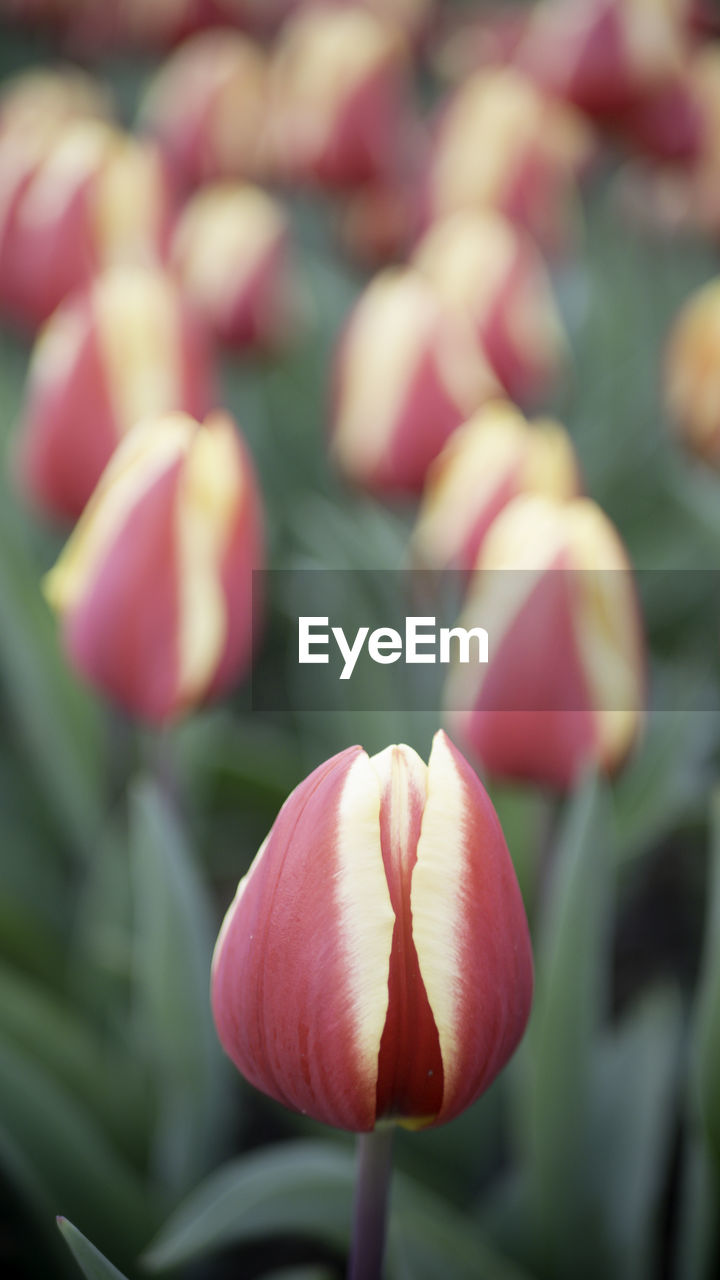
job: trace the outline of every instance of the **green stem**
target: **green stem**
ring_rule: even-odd
[[[388,1195],[391,1181],[394,1126],[389,1125],[367,1133],[359,1134],[357,1144],[358,1161],[353,1214],[353,1233],[348,1280],[381,1280],[388,1208]]]

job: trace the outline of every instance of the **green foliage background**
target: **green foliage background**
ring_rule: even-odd
[[[269,1103],[232,1074],[218,1049],[206,1001],[210,952],[223,911],[288,791],[321,759],[357,740],[371,751],[405,740],[426,756],[439,715],[427,712],[309,713],[294,709],[290,674],[278,664],[275,679],[288,687],[288,714],[253,716],[247,694],[195,716],[161,743],[133,729],[78,685],[66,667],[38,583],[60,544],[23,506],[12,481],[12,445],[29,349],[8,331],[0,344],[0,422],[6,459],[0,489],[0,1274],[27,1277],[147,1275],[331,1277],[343,1274],[354,1166],[350,1141]],[[510,1068],[477,1106],[441,1131],[399,1136],[387,1275],[401,1280],[571,1280],[575,1278],[709,1280],[720,1264],[720,799],[714,794],[720,735],[718,662],[700,643],[709,602],[698,594],[700,578],[677,572],[647,604],[652,708],[644,741],[626,772],[611,785],[591,781],[562,804],[528,788],[493,789],[531,918],[537,966],[537,997],[528,1036]],[[588,491],[616,522],[637,567],[717,569],[720,543],[720,480],[686,456],[672,439],[661,408],[662,351],[671,320],[689,291],[718,272],[717,248],[695,240],[663,238],[627,224],[617,197],[618,156],[610,155],[585,190],[583,244],[556,280],[571,332],[575,374],[554,407],[577,442]],[[276,567],[389,568],[405,564],[412,510],[386,508],[344,489],[328,467],[325,448],[328,371],[336,335],[364,277],[337,251],[331,206],[297,196],[291,209],[308,301],[308,323],[299,345],[278,364],[224,363],[222,396],[250,440],[268,507],[271,563]],[[101,65],[130,122],[150,64],[112,58]],[[0,30],[3,75],[47,59],[51,53],[38,37]],[[164,785],[168,762],[179,780],[178,795]]]

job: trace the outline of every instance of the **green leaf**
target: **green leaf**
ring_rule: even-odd
[[[290,1266],[264,1273],[263,1280],[335,1280],[338,1274],[336,1270],[321,1266],[307,1265],[309,1266]]]
[[[280,1233],[309,1235],[341,1250],[348,1247],[355,1173],[353,1149],[322,1142],[300,1141],[274,1146],[228,1163],[206,1180],[166,1222],[144,1259],[152,1269],[162,1269],[190,1261],[226,1246]]]
[[[137,1066],[109,1039],[101,1040],[91,1027],[67,1003],[38,984],[17,974],[9,968],[0,964],[0,1035],[36,1061],[41,1061],[59,1083],[68,1088],[79,1101],[85,1104],[120,1149],[140,1146],[138,1130],[145,1117],[146,1101],[142,1076]]]
[[[11,504],[0,501],[0,676],[8,703],[23,738],[29,759],[38,770],[49,800],[76,848],[89,854],[101,817],[101,788],[102,754],[98,712],[71,674],[59,647],[56,627],[41,594],[38,571],[29,558],[11,518]]]
[[[711,1153],[720,1173],[720,790],[714,794],[711,814],[712,834],[704,949],[694,1034],[696,1051],[697,1083],[700,1110],[705,1136]]]
[[[32,1171],[32,1184],[25,1187],[33,1196],[36,1212],[43,1214],[49,1205],[92,1227],[95,1234],[127,1250],[135,1251],[147,1237],[156,1219],[152,1199],[128,1165],[122,1160],[88,1111],[37,1061],[10,1044],[0,1040],[0,1146],[15,1150],[26,1168]]]
[[[348,1250],[355,1176],[355,1156],[349,1147],[323,1142],[299,1141],[265,1149],[228,1164],[213,1175],[170,1217],[143,1260],[152,1270],[161,1270],[202,1258],[212,1251],[266,1237],[299,1235],[313,1238],[344,1253]],[[526,1273],[493,1252],[471,1222],[401,1174],[395,1175],[392,1193],[388,1248],[388,1274],[399,1279],[431,1280],[447,1271],[459,1280],[526,1280]]]
[[[593,1161],[589,1167],[598,1204],[602,1207],[603,1230],[612,1256],[611,1274],[619,1280],[644,1280],[656,1274],[664,1242],[657,1238],[659,1212],[668,1181],[673,1140],[677,1122],[677,1090],[682,1028],[682,1010],[676,992],[660,991],[629,1012],[618,1028],[608,1032],[599,1044],[594,1064],[593,1123],[590,1146]]]
[[[571,798],[551,868],[536,952],[536,997],[521,1057],[523,1086],[516,1123],[518,1139],[526,1148],[529,1204],[543,1270],[558,1278],[576,1274],[577,1258],[586,1256],[591,1205],[587,1172],[587,1139],[593,1056],[598,1027],[606,1004],[610,962],[611,871],[613,851],[602,790],[591,778]]]
[[[673,1274],[677,1280],[714,1280],[718,1273],[719,1254],[717,1226],[720,1202],[720,1180],[703,1138],[696,1133],[687,1134],[682,1158],[677,1237],[674,1260]]]
[[[70,1222],[61,1216],[57,1221],[59,1229],[86,1280],[126,1280],[125,1276]]]
[[[718,1241],[717,1224],[720,1217],[720,791],[715,791],[711,807],[711,836],[708,872],[707,909],[701,972],[692,1019],[690,1066],[685,1104],[686,1128],[681,1170],[680,1204],[675,1273],[677,1280],[712,1280],[720,1264],[720,1245]]]
[[[211,1165],[223,1126],[228,1122],[225,1101],[226,1070],[211,1015],[209,993],[211,957],[215,931],[206,889],[194,864],[177,814],[158,784],[145,780],[132,788],[130,848],[135,920],[135,974],[138,1004],[138,1044],[155,1074],[157,1117],[154,1158],[159,1177],[173,1193],[184,1192]]]
[[[665,683],[660,686],[659,698],[669,706],[684,706],[686,710],[658,712],[651,716],[643,742],[614,788],[614,808],[617,836],[617,857],[622,863],[652,849],[663,836],[704,804],[713,765],[713,753],[717,746],[717,716],[698,714],[702,705],[700,698],[678,702],[677,690]]]

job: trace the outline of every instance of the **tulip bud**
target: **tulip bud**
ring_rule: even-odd
[[[514,55],[516,64],[550,91],[559,95],[591,114],[602,116],[624,110],[675,75],[680,69],[687,50],[687,18],[677,0],[586,0],[579,6],[575,0],[546,0],[531,9],[522,39]]]
[[[48,317],[70,292],[87,284],[99,269],[120,262],[152,263],[163,259],[169,214],[169,197],[165,173],[155,150],[97,120],[83,120],[68,124],[41,158],[35,152],[26,165],[20,159],[5,190],[5,216],[0,229],[0,307],[31,329]]]
[[[516,497],[495,520],[483,544],[460,625],[482,625],[489,634],[489,664],[482,666],[457,665],[451,672],[447,692],[448,722],[493,776],[528,780],[558,788],[571,787],[588,767],[613,772],[626,758],[638,734],[644,703],[644,671],[640,620],[629,561],[618,535],[602,510],[586,498],[562,504],[541,496]]]
[[[469,319],[441,302],[424,278],[414,270],[388,269],[373,280],[361,297],[350,318],[337,359],[332,450],[338,466],[350,479],[375,491],[393,493],[420,492],[428,468],[454,430],[483,402],[499,393],[499,386],[478,345]]]
[[[694,293],[683,307],[673,326],[666,357],[665,396],[668,410],[688,447],[715,466],[720,467],[720,277]]]
[[[222,178],[256,177],[264,167],[265,127],[268,107],[266,58],[261,49],[240,33],[226,28],[203,32],[186,40],[156,73],[144,102],[141,114],[143,124],[158,140],[179,178],[191,185]]]
[[[442,731],[435,735],[428,766],[407,746],[392,746],[374,757],[353,746],[321,765],[291,793],[238,891],[220,932],[213,961],[212,1002],[218,1033],[226,1052],[250,1082],[284,1104],[325,1123],[356,1131],[370,1131],[378,1121],[394,1121],[411,1128],[440,1124],[455,1117],[485,1091],[512,1054],[524,1031],[532,997],[532,956],[522,901],[498,818],[479,779]]]
[[[545,419],[530,424],[510,402],[496,400],[481,409],[453,435],[430,469],[412,542],[418,562],[432,568],[470,571],[476,563],[483,542],[496,517],[512,499],[523,493],[542,494],[560,501],[577,497],[581,487],[577,461],[569,436],[559,424]]]
[[[341,244],[349,255],[367,269],[376,269],[380,266],[407,258],[417,234],[419,223],[419,181],[415,175],[397,173],[387,180],[368,183],[347,193],[341,212],[339,229]]]
[[[248,671],[252,653],[252,570],[261,567],[262,547],[260,500],[251,460],[228,414],[216,411],[201,426],[183,413],[141,422],[120,444],[53,571],[46,578],[46,596],[61,616],[64,645],[72,665],[86,679],[127,712],[153,724],[162,724],[225,690]]]
[[[575,238],[578,215],[577,177],[592,155],[593,145],[590,129],[578,112],[566,104],[546,96],[514,68],[491,68],[472,75],[456,90],[441,119],[428,178],[428,209],[431,220],[462,209],[495,209],[526,228],[543,248],[556,253]]]
[[[414,264],[425,273],[440,296],[452,305],[464,309],[471,316],[485,353],[509,396],[524,402],[537,399],[550,390],[563,365],[568,347],[544,262],[529,237],[493,210],[467,211],[455,214],[430,228],[414,256]]]
[[[411,127],[409,120],[406,48],[397,28],[362,7],[334,8],[325,7],[301,12],[284,27],[273,63],[273,152],[280,171],[291,177],[334,187],[352,187],[388,176],[401,163]]]
[[[140,268],[116,268],[99,277],[88,292],[70,298],[55,313],[40,334],[31,359],[20,437],[20,476],[27,494],[51,515],[72,520],[80,515],[120,438],[142,418],[157,416],[178,408],[201,418],[212,403],[214,379],[208,342],[172,280],[160,271]]]
[[[0,144],[9,133],[19,141],[31,135],[40,134],[49,141],[54,141],[63,128],[72,121],[84,119],[109,119],[112,113],[111,103],[107,91],[101,83],[76,67],[32,69],[15,77],[5,84],[0,99]]]
[[[183,211],[175,231],[171,256],[184,290],[213,332],[223,341],[238,348],[275,348],[289,340],[298,319],[299,306],[291,253],[289,226],[281,205],[255,186],[226,185],[205,188],[191,198]]]

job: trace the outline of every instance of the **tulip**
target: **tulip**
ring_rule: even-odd
[[[221,1043],[249,1082],[284,1104],[325,1123],[362,1133],[387,1120],[415,1129],[453,1119],[487,1089],[519,1043],[528,1017],[532,991],[532,958],[522,900],[497,816],[477,776],[442,731],[435,736],[428,766],[408,746],[392,746],[370,758],[359,746],[348,748],[318,767],[288,798],[236,894],[219,934],[212,967],[212,1005]]]
[[[365,291],[350,318],[337,358],[332,450],[337,466],[353,481],[379,493],[413,493],[421,490],[428,468],[454,430],[481,404],[499,392],[499,386],[478,344],[469,319],[441,302],[426,280],[414,270],[388,269],[375,278]]]
[[[20,481],[29,498],[52,516],[72,520],[80,515],[120,439],[142,418],[180,409],[200,418],[212,404],[214,379],[207,338],[171,279],[160,271],[147,268],[116,268],[99,276],[90,290],[67,300],[54,314],[38,338],[31,359],[19,439]]]
[[[4,190],[4,215],[0,223],[0,307],[19,322],[33,329],[48,317],[70,292],[86,285],[101,268],[122,262],[147,263],[160,261],[164,255],[169,217],[169,194],[165,172],[156,150],[98,120],[81,120],[68,123],[47,149],[31,149],[26,156],[15,146]],[[0,174],[3,163],[0,143]]]
[[[52,69],[48,68],[34,69],[20,74],[5,83],[0,100],[0,147],[8,135],[12,135],[19,145],[30,135],[40,134],[51,143],[69,122],[81,119],[109,119],[112,113],[111,103],[107,92],[100,82],[78,68],[69,66]]]
[[[592,135],[582,116],[570,106],[547,96],[515,69],[509,67],[483,69],[467,79],[454,93],[441,117],[427,180],[427,211],[430,221],[462,209],[495,209],[527,229],[544,249],[557,253],[576,237],[578,176],[592,157],[594,146]]]
[[[485,538],[495,519],[512,499],[523,493],[542,494],[560,501],[576,497],[580,490],[579,470],[571,440],[560,424],[544,419],[529,424],[517,408],[505,401],[495,401],[480,409],[468,422],[455,432],[431,468],[413,536],[413,547],[418,562],[434,569],[454,569],[468,572],[474,567]]]
[[[263,51],[242,33],[228,29],[218,29],[200,33],[185,41],[158,71],[152,81],[141,108],[141,123],[159,142],[179,179],[191,185],[226,178],[255,178],[265,166],[265,130],[268,107],[267,63]]]
[[[468,210],[451,216],[432,226],[415,253],[414,264],[425,273],[441,297],[454,306],[463,308],[471,316],[482,346],[509,397],[523,402],[535,400],[550,392],[564,364],[568,347],[544,262],[530,238],[501,215],[491,210],[477,211]]]
[[[396,173],[386,180],[371,182],[348,192],[340,212],[339,233],[341,244],[348,254],[365,268],[376,270],[380,266],[406,259],[419,230],[419,190],[422,182],[418,174]]]
[[[345,189],[385,178],[404,163],[404,152],[414,144],[408,102],[407,51],[397,27],[362,7],[333,8],[328,6],[301,12],[285,26],[273,60],[273,99],[272,148],[277,167],[289,177]]]
[[[266,34],[274,31],[293,13],[308,7],[306,0],[210,0],[209,9],[222,20]],[[382,18],[391,20],[414,37],[422,34],[430,20],[434,6],[434,0],[324,0],[327,7],[365,7],[376,13]]]
[[[641,628],[629,561],[618,535],[604,513],[587,498],[561,504],[546,497],[524,495],[511,502],[494,522],[482,547],[461,622],[463,626],[483,625],[489,634],[489,663],[485,666],[456,666],[451,672],[446,696],[451,728],[475,754],[489,773],[500,778],[528,780],[561,789],[572,786],[591,767],[612,773],[624,762],[638,734],[644,703],[644,673]]]
[[[665,381],[665,397],[668,410],[681,436],[690,449],[715,466],[720,467],[720,278],[716,278],[693,294],[683,307],[673,326],[667,351]]]
[[[256,187],[229,184],[201,189],[185,206],[174,233],[171,256],[186,294],[211,330],[223,341],[237,348],[274,348],[282,345],[291,335],[300,315],[291,251],[288,221],[279,203]]]
[[[625,110],[668,81],[679,71],[688,48],[688,24],[684,6],[673,0],[585,0],[581,5],[574,0],[544,0],[531,10],[523,35],[514,54],[515,63],[550,91],[559,95],[591,114],[603,117]]]
[[[261,503],[250,457],[230,417],[216,411],[201,425],[179,412],[138,424],[117,448],[57,564],[46,578],[46,597],[61,616],[63,641],[70,661],[79,674],[128,713],[157,726],[169,722],[196,705],[222,693],[248,671],[253,647],[252,572],[262,564]]]

